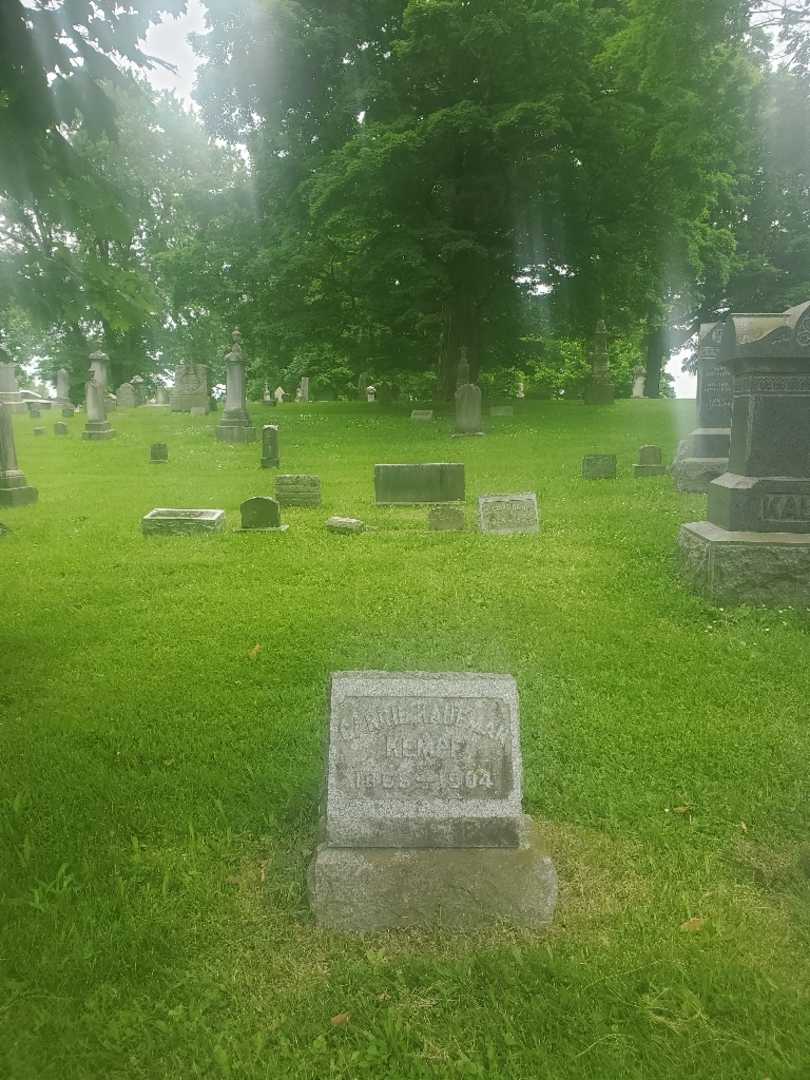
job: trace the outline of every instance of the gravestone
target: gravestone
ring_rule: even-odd
[[[168,390],[163,387],[157,387],[155,395],[155,404],[160,407],[170,406],[170,399]]]
[[[286,393],[282,387],[278,386],[273,393],[274,398],[276,401],[277,405],[283,404]]]
[[[407,505],[427,503],[463,502],[465,495],[465,476],[464,465],[459,463],[427,463],[423,464],[377,464],[374,468],[375,500],[378,505]]]
[[[16,368],[4,350],[0,349],[0,404],[11,408],[13,412],[20,413],[25,411],[25,406],[19,390],[16,374]]]
[[[615,478],[617,473],[617,460],[616,455],[602,454],[591,454],[584,457],[582,461],[582,478],[587,479],[596,479]]]
[[[67,436],[69,433],[69,429],[68,425],[61,421],[54,424],[54,434],[58,436]]]
[[[150,464],[161,464],[168,463],[169,457],[169,449],[166,443],[159,442],[151,445],[150,450]]]
[[[411,420],[419,422],[429,422],[434,420],[434,410],[412,410],[410,416]]]
[[[633,367],[633,376],[632,399],[645,399],[646,372],[646,368],[640,364]]]
[[[274,468],[279,467],[280,463],[279,448],[279,429],[277,425],[264,425],[262,429],[262,445],[261,468]]]
[[[723,325],[720,360],[733,377],[731,437],[728,471],[710,483],[707,520],[682,526],[679,538],[682,577],[694,588],[714,601],[797,606],[810,606],[810,301],[778,315],[730,315]]]
[[[428,528],[433,531],[465,531],[465,514],[462,508],[450,505],[431,507],[428,513]]]
[[[72,418],[75,414],[75,410],[72,406],[70,407],[64,407],[62,410],[62,416],[65,418]]]
[[[666,467],[662,462],[662,452],[660,447],[653,445],[645,445],[640,448],[639,453],[639,462],[633,466],[634,476],[638,477],[664,475],[667,471]]]
[[[279,475],[275,483],[276,498],[282,507],[299,507],[316,508],[321,506],[321,486],[320,477],[312,475],[301,474]]]
[[[466,347],[461,347],[457,379],[457,388],[455,394],[455,435],[482,435],[482,400],[480,388],[471,382]]]
[[[227,366],[226,385],[226,399],[221,420],[216,429],[216,435],[219,440],[232,443],[243,443],[255,441],[256,433],[246,407],[246,385],[245,376],[246,360],[241,351],[241,335],[238,329],[233,332],[233,343],[230,351],[225,358]]]
[[[326,522],[326,528],[329,532],[345,534],[353,534],[365,531],[365,525],[361,520],[349,517],[331,516]]]
[[[117,407],[125,409],[134,408],[137,403],[135,389],[131,383],[122,383],[119,387],[116,393]]]
[[[536,493],[530,492],[514,494],[481,496],[478,500],[479,524],[481,533],[491,533],[501,535],[524,533],[534,534],[539,533],[540,526],[538,505]]]
[[[25,476],[19,468],[17,460],[12,419],[13,405],[0,404],[0,506],[19,506],[37,502],[38,491],[27,484]]]
[[[371,385],[366,388],[366,398],[368,403],[373,403],[376,401],[376,397],[377,391],[375,386]]]
[[[28,406],[28,414],[30,418],[35,419],[40,418],[41,414],[38,405],[35,405],[29,401]]]
[[[206,534],[223,532],[225,524],[225,510],[217,509],[155,508],[142,519],[142,530],[145,535]]]
[[[490,407],[490,416],[495,417],[514,417],[514,407],[510,405],[494,405]]]
[[[256,497],[245,501],[240,505],[241,519],[241,531],[284,532],[290,527],[282,523],[279,502],[271,497]]]
[[[46,433],[46,428],[39,426],[33,428],[33,432],[34,436],[44,436]]]
[[[190,412],[193,407],[208,409],[209,398],[208,371],[207,365],[190,363],[186,363],[176,366],[174,386],[170,394],[170,404],[172,412]],[[159,389],[158,394],[158,404],[161,404]]]
[[[311,903],[319,926],[352,932],[437,925],[469,928],[503,920],[535,928],[550,923],[556,902],[556,874],[533,822],[522,814],[522,772],[516,683],[509,675],[341,672],[332,674],[323,841],[316,851],[309,877]]]
[[[591,375],[584,394],[585,404],[599,405],[612,403],[614,399],[614,390],[609,371],[609,343],[607,327],[603,319],[598,321],[591,352]]]
[[[138,407],[145,405],[146,397],[145,381],[142,376],[137,375],[132,378],[131,383],[134,392],[135,400],[135,406]]]
[[[82,439],[95,441],[112,438],[115,433],[107,419],[105,399],[101,386],[97,383],[96,378],[100,361],[97,359],[105,354],[93,354],[96,358],[95,366],[91,366],[88,373],[88,378],[85,389],[86,393],[86,418],[85,429],[82,433]]]
[[[730,445],[730,435],[733,377],[721,361],[721,347],[724,322],[701,323],[698,342],[697,427],[685,440],[671,469],[678,490],[689,492],[708,492],[710,483],[727,470]]]

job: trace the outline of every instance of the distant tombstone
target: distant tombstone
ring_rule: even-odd
[[[219,509],[155,508],[142,519],[142,530],[145,535],[206,534],[222,532],[225,526],[225,510]]]
[[[375,386],[370,385],[366,387],[366,397],[368,403],[372,403],[376,401],[377,391]]]
[[[170,405],[169,392],[163,387],[157,387],[155,395],[155,403],[159,406],[163,406]]]
[[[604,454],[591,454],[584,457],[582,461],[582,479],[611,479],[617,476],[617,460],[616,455]]]
[[[282,524],[279,501],[269,497],[256,497],[245,501],[240,505],[241,519],[241,531],[281,532],[287,530],[289,526]]]
[[[490,407],[490,416],[495,417],[514,417],[514,407],[510,405],[495,405]]]
[[[115,432],[107,419],[105,400],[102,388],[96,381],[97,366],[91,366],[85,388],[86,398],[86,418],[85,429],[82,433],[82,439],[95,441],[108,439],[114,436]],[[94,354],[97,358],[104,354]]]
[[[614,390],[609,371],[609,341],[607,328],[604,320],[599,320],[597,325],[591,352],[591,372],[590,379],[585,391],[584,399],[587,404],[598,405],[613,403],[614,398]]]
[[[150,464],[161,464],[168,463],[169,457],[169,449],[166,443],[159,442],[151,445],[150,450]]]
[[[135,406],[140,407],[145,403],[146,397],[145,382],[142,376],[137,375],[132,378],[131,383],[134,391],[135,399]]]
[[[518,383],[516,391],[516,398],[520,400],[525,399],[525,386],[522,381]]]
[[[646,368],[641,365],[636,365],[633,369],[633,376],[632,399],[643,399],[645,396],[646,374]]]
[[[127,409],[136,407],[136,396],[134,386],[130,383],[124,383],[119,386],[116,394],[117,404],[118,408]]]
[[[326,520],[326,529],[330,532],[342,534],[354,534],[362,532],[366,529],[362,520],[350,517],[332,516]]]
[[[275,398],[277,405],[282,405],[286,396],[286,393],[282,387],[278,386],[273,393],[273,397]]]
[[[28,411],[29,417],[36,419],[40,418],[41,414],[39,407],[29,401],[28,406]]]
[[[321,506],[321,482],[318,476],[302,474],[294,474],[290,475],[281,475],[276,478],[275,485],[276,497],[281,507],[301,507],[316,508]]]
[[[74,407],[70,406],[62,408],[62,416],[65,418],[71,418],[75,415],[75,411]]]
[[[317,923],[324,928],[360,933],[397,927],[472,927],[507,921],[532,928],[549,924],[556,903],[556,874],[533,822],[522,814],[522,777],[517,690],[514,679],[507,675],[361,672],[340,672],[332,674],[323,839],[309,871],[310,897]]]
[[[728,470],[709,484],[707,520],[681,526],[679,540],[682,576],[693,588],[717,603],[745,603],[804,608],[810,606],[810,301],[778,315],[731,314],[722,326],[720,360],[733,379],[731,438]]]
[[[255,441],[256,433],[246,407],[246,385],[245,376],[246,360],[241,349],[241,334],[237,328],[232,334],[233,342],[230,351],[225,357],[227,367],[226,380],[226,399],[222,416],[216,430],[216,437],[221,441],[233,443],[243,443]]]
[[[640,448],[639,453],[639,462],[633,466],[634,476],[638,477],[664,475],[667,471],[667,467],[662,463],[662,452],[660,447],[653,445],[645,445]]]
[[[208,409],[209,396],[208,377],[208,365],[190,363],[186,363],[177,366],[175,373],[175,382],[170,396],[171,412],[190,412],[193,407]]]
[[[279,467],[280,463],[279,448],[279,429],[277,425],[264,425],[262,428],[262,445],[261,468],[274,468]]]
[[[33,427],[33,434],[36,436],[43,436],[47,433],[45,427]]]
[[[419,422],[429,422],[434,420],[434,410],[412,410],[410,416],[411,420]]]
[[[466,347],[462,347],[457,376],[457,387],[455,395],[455,435],[481,435],[482,398],[480,388],[470,381],[469,367]]]
[[[465,531],[465,514],[462,508],[450,505],[431,507],[428,513],[428,528],[432,531]]]
[[[502,535],[525,533],[532,534],[538,533],[540,528],[537,498],[535,492],[514,494],[483,496],[478,498],[479,526],[481,532]]]
[[[465,474],[464,465],[460,463],[427,463],[423,464],[377,464],[374,468],[375,500],[378,505],[405,505],[426,503],[463,502],[465,495]]]
[[[733,377],[721,361],[720,351],[724,323],[701,323],[698,341],[697,425],[685,441],[671,470],[678,490],[689,492],[708,492],[710,483],[726,471],[729,457]]]
[[[61,421],[54,424],[54,434],[58,436],[67,436],[69,433],[69,429],[68,425]]]
[[[12,418],[13,404],[0,404],[0,506],[19,506],[37,502],[38,491],[27,484],[25,476],[19,468],[16,453]]]

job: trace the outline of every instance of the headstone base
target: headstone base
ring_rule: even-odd
[[[746,603],[771,606],[810,606],[810,536],[793,533],[732,532],[706,521],[682,525],[678,539],[681,578],[690,588],[711,600],[720,603]]]
[[[267,527],[236,528],[234,531],[238,533],[277,533],[289,531],[289,524],[283,524],[279,526]]]
[[[542,843],[538,829],[529,818],[523,818],[523,840],[518,848],[335,848],[321,843],[309,871],[310,900],[317,923],[323,928],[350,933],[362,933],[388,929],[442,926],[453,929],[480,927],[503,921],[527,928],[543,928],[551,923],[557,899],[557,879],[554,866]]]
[[[230,422],[224,418],[216,429],[216,436],[218,440],[231,443],[250,443],[256,441],[257,437],[257,431],[251,424],[242,422]]]
[[[11,507],[26,505],[31,504],[36,502],[38,498],[38,491],[33,487],[25,485],[17,487],[4,487],[0,486],[0,506]]]
[[[668,471],[666,466],[662,464],[658,465],[648,465],[634,464],[633,468],[634,476],[639,477],[654,476],[665,475]]]
[[[353,534],[365,531],[365,525],[363,521],[359,519],[349,517],[331,516],[326,522],[326,529],[330,532],[342,534]]]
[[[225,530],[225,511],[220,509],[155,508],[141,520],[143,535],[174,534],[199,534],[218,533]]]
[[[451,433],[451,437],[455,438],[476,437],[481,437],[485,435],[484,431],[466,432],[461,432],[458,431]]]
[[[82,439],[95,440],[100,440],[113,438],[116,434],[108,421],[87,421],[85,430],[82,433]]]
[[[674,461],[671,471],[678,491],[690,493],[708,493],[710,484],[728,470],[728,458],[699,458],[685,457]]]
[[[280,467],[280,460],[277,456],[276,458],[262,458],[260,464],[262,468],[276,468]]]

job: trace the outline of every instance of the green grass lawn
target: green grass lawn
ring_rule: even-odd
[[[118,437],[104,444],[80,441],[83,418],[72,419],[69,439],[52,436],[53,416],[15,418],[20,466],[41,494],[37,506],[0,511],[11,532],[0,543],[0,1076],[9,1080],[59,1080],[215,1077],[365,1080],[481,1077],[490,1080],[778,1080],[810,1077],[810,619],[807,612],[715,609],[680,588],[673,559],[678,523],[705,517],[704,497],[678,495],[668,477],[634,480],[630,469],[639,444],[660,443],[668,460],[693,420],[694,402],[621,402],[605,410],[559,402],[519,404],[514,419],[490,419],[486,439],[449,439],[449,423],[411,424],[405,410],[337,404],[253,410],[255,421],[281,424],[282,471],[320,474],[324,508],[286,511],[287,534],[238,535],[240,502],[273,491],[273,472],[259,469],[260,444],[232,447],[213,440],[215,420],[144,409],[111,415]],[[317,930],[308,911],[304,873],[315,844],[330,670],[353,669],[508,671],[520,688],[526,809],[543,826],[562,887],[554,929],[543,935],[498,928],[477,934],[399,933],[349,940]],[[373,464],[400,461],[466,462],[468,533],[427,533],[425,510],[373,506]],[[483,537],[474,530],[476,495],[528,489],[540,494],[541,536]],[[222,507],[230,531],[215,537],[143,538],[139,518],[155,506]],[[580,460],[588,451],[619,454],[618,481],[581,481]],[[326,534],[323,521],[332,513],[361,517],[376,530],[353,538]],[[149,465],[149,443],[168,441],[170,464]]]

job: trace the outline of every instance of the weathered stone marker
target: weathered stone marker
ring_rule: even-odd
[[[457,381],[457,388],[455,394],[456,435],[482,435],[482,397],[480,387],[471,382],[466,346],[461,348],[458,368]]]
[[[434,410],[412,410],[410,418],[414,421],[421,422],[429,422],[434,420]]]
[[[481,532],[505,535],[520,533],[537,534],[540,528],[538,504],[536,493],[526,493],[480,496],[478,500],[479,524]]]
[[[61,421],[54,424],[54,434],[58,436],[67,436],[69,433],[69,426]]]
[[[91,363],[86,384],[86,412],[87,418],[82,436],[85,440],[102,440],[114,437],[115,433],[107,419],[106,406],[106,397],[102,385],[97,381],[99,370],[106,374],[106,354],[97,352],[91,355]]]
[[[132,383],[126,382],[119,386],[116,392],[117,407],[127,409],[136,407],[137,402],[135,389]]]
[[[37,502],[38,491],[27,484],[25,476],[18,466],[14,437],[12,418],[14,403],[9,404],[0,404],[0,506],[19,506]]]
[[[174,386],[169,395],[169,403],[173,412],[191,412],[192,408],[204,408],[207,412],[209,403],[208,370],[207,365],[190,363],[179,364],[175,371]],[[156,404],[165,406],[167,394],[165,389],[161,387],[156,391]]]
[[[711,482],[727,470],[729,453],[733,376],[721,361],[721,342],[724,323],[701,323],[698,350],[697,415],[698,427],[684,440],[672,469],[678,490],[692,492],[707,492]]]
[[[246,408],[246,385],[245,376],[246,360],[241,351],[241,335],[238,329],[233,332],[233,343],[230,352],[224,356],[227,364],[226,383],[226,399],[222,417],[216,431],[216,435],[219,440],[234,443],[243,443],[255,441],[256,432]]]
[[[682,526],[679,539],[684,579],[697,590],[718,602],[810,605],[810,301],[778,315],[730,315],[723,326],[721,361],[734,377],[729,469],[709,485],[708,520]]]
[[[32,429],[35,436],[43,436],[47,433],[45,427],[39,426]]]
[[[299,474],[279,475],[275,483],[276,498],[282,507],[301,507],[316,508],[321,506],[321,484],[320,477],[313,475]]]
[[[279,502],[275,499],[268,497],[256,497],[245,501],[240,505],[241,519],[241,531],[283,532],[288,530],[289,526],[282,523]]]
[[[203,534],[223,532],[225,524],[225,511],[220,509],[155,508],[142,519],[142,530],[145,535],[174,534]]]
[[[662,462],[662,452],[660,447],[653,445],[644,445],[639,450],[639,462],[633,466],[634,476],[639,477],[661,475],[666,474],[667,470],[666,466]]]
[[[67,406],[62,409],[62,416],[65,418],[72,418],[75,414],[75,408],[71,406]]]
[[[584,456],[582,463],[582,478],[587,479],[596,479],[615,478],[617,473],[617,460],[616,455],[602,454],[593,454]]]
[[[482,925],[503,919],[526,926],[544,926],[551,920],[556,900],[556,874],[532,821],[521,813],[522,774],[517,691],[514,679],[506,675],[357,672],[332,674],[324,836],[310,870],[310,896],[317,921],[324,927],[351,932],[437,924],[453,927]]]
[[[261,468],[272,468],[279,467],[280,463],[279,448],[279,429],[277,425],[264,425],[262,428],[262,447]]]
[[[405,505],[465,501],[465,473],[463,463],[428,463],[423,464],[376,464],[374,476],[376,504],[381,505]]]
[[[326,522],[326,527],[327,531],[340,534],[354,534],[362,532],[366,529],[363,521],[359,519],[349,517],[331,516]]]
[[[169,449],[167,443],[153,443],[150,448],[150,464],[161,464],[168,463],[169,457]]]
[[[433,507],[428,511],[428,528],[433,531],[465,531],[465,517],[464,510],[460,507],[449,505]]]

